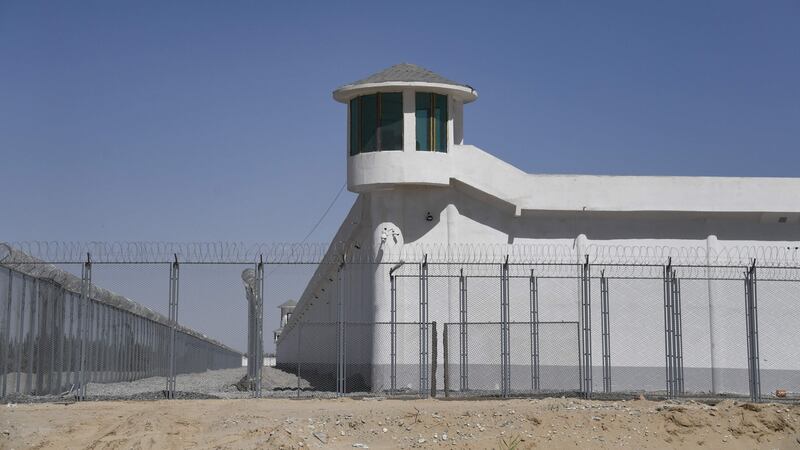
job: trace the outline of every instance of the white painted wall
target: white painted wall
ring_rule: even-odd
[[[745,263],[752,257],[767,265],[772,258],[800,258],[800,178],[649,177],[528,174],[471,145],[463,145],[463,102],[474,100],[467,92],[442,90],[450,95],[447,153],[415,151],[414,90],[430,90],[436,87],[400,83],[340,90],[336,100],[347,101],[351,96],[381,90],[403,91],[405,147],[402,151],[367,153],[347,158],[348,189],[361,194],[333,240],[339,250],[344,245],[358,245],[372,250],[377,261],[398,261],[410,246],[455,248],[464,243],[504,245],[512,253],[527,253],[533,245],[545,250],[529,255],[532,262],[542,257],[581,261],[586,253],[596,262],[664,264],[669,256],[677,262],[706,264]],[[390,318],[389,265],[348,265],[342,273],[336,264],[322,264],[307,287],[278,344],[278,364],[295,365],[300,341],[297,323],[337,322],[339,301],[344,301],[344,319],[350,322],[388,322]],[[747,367],[739,340],[743,338],[742,287],[730,281],[694,281],[686,283],[684,333],[696,346],[685,361],[687,369],[716,368],[713,388],[721,392],[742,389],[728,370]],[[612,280],[612,334],[614,365],[641,368],[663,366],[663,303],[660,280]],[[557,280],[542,280],[541,320],[578,320],[577,285]],[[450,277],[430,281],[430,319],[441,323],[458,321],[458,266],[437,268]],[[372,379],[374,389],[385,384],[384,373],[370,367],[389,363],[389,342],[376,325],[370,339],[347,356],[366,365],[364,376]],[[470,321],[499,321],[497,279],[470,280]],[[417,279],[398,280],[398,322],[419,320]],[[511,291],[512,320],[528,321],[528,292],[526,286],[515,281]],[[305,360],[335,365],[334,333],[324,344],[303,350]],[[398,362],[416,364],[418,355],[413,332],[399,343]],[[769,324],[781,319],[770,315],[787,313],[780,307],[759,316]],[[800,334],[789,333],[786,348],[800,349]],[[796,290],[772,288],[788,302],[796,299]],[[796,359],[782,358],[791,369],[800,371],[800,350]],[[494,270],[493,266],[465,268],[467,275]],[[475,357],[495,362],[496,356],[489,351]],[[654,388],[663,388],[663,378],[654,377]],[[599,332],[593,334],[595,348],[600,348]],[[481,255],[462,255],[466,259],[480,259]],[[595,323],[599,323],[599,308],[595,308]]]
[[[394,261],[408,246],[468,243],[490,243],[522,248],[534,245],[571,249],[574,262],[583,254],[592,254],[592,260],[602,260],[611,254],[618,255],[612,262],[664,264],[670,255],[679,263],[681,254],[694,255],[697,249],[718,248],[754,249],[769,246],[778,248],[799,246],[800,228],[795,224],[764,223],[758,214],[587,212],[550,211],[514,215],[514,209],[495,201],[486,201],[480,194],[457,185],[445,187],[410,186],[366,192],[359,197],[359,227],[348,236],[352,242],[370,243],[379,261]],[[736,281],[692,281],[684,284],[684,310],[693,317],[684,323],[685,334],[695,347],[686,358],[686,368],[718,367],[715,386],[719,391],[740,390],[740,376],[728,370],[746,368],[741,341],[743,334],[742,286]],[[663,363],[663,304],[661,280],[612,280],[612,339],[615,344],[613,364],[634,367],[660,367]],[[354,322],[390,322],[389,265],[349,265],[344,272],[345,319]],[[540,303],[540,320],[574,321],[578,318],[577,288],[568,281],[542,280]],[[458,266],[436,266],[436,270],[452,278],[430,280],[430,319],[439,323],[458,322]],[[470,321],[499,321],[498,279],[470,279]],[[305,295],[297,308],[305,308],[304,322],[335,322],[337,318],[335,284],[325,280],[317,284],[330,286],[326,295],[315,300]],[[418,321],[418,279],[408,278],[398,281],[398,321]],[[362,348],[369,353],[348,355],[374,367],[389,363],[389,339],[376,326],[374,340]],[[511,289],[512,321],[528,321],[528,286],[514,282]],[[416,364],[418,343],[411,335],[398,344],[398,363]],[[306,352],[306,358],[335,363],[329,346]],[[278,343],[278,362],[291,360],[294,344]],[[596,303],[595,318],[594,349],[600,349],[599,310]],[[493,273],[495,266],[465,267],[466,274]],[[385,384],[385,372],[370,374],[375,384]],[[800,334],[788,337],[792,348],[800,348]],[[492,361],[493,354],[473,356],[473,363],[484,357]],[[759,318],[765,321],[776,321],[765,311]],[[652,388],[661,388],[661,379],[655,377]],[[335,266],[322,267],[335,276]],[[746,262],[739,253],[737,263]],[[433,221],[425,219],[430,211]],[[715,258],[713,264],[726,262]],[[710,385],[697,388],[711,390]]]

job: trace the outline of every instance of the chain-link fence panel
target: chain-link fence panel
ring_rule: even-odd
[[[509,324],[510,359],[510,394],[515,395],[567,393],[574,394],[580,390],[579,355],[579,330],[577,322],[514,322]],[[502,364],[500,353],[502,325],[496,323],[448,323],[442,341],[448,355],[445,363],[446,381],[445,388],[447,396],[502,396]]]
[[[682,318],[682,330],[684,385],[684,395],[706,396],[713,393],[711,362],[711,342],[709,307],[709,279],[681,278],[680,283],[680,295]]]
[[[709,280],[712,297],[710,303],[710,325],[712,361],[712,377],[714,394],[735,395],[743,395],[749,393],[749,382],[747,366],[747,336],[745,290],[743,277],[739,279],[730,279],[726,276],[717,278],[712,270],[712,276]]]
[[[314,395],[335,395],[337,391],[337,385],[339,373],[339,363],[341,356],[339,352],[339,335],[342,328],[335,322],[327,323],[303,323],[297,326],[294,332],[297,343],[295,349],[296,357],[288,359],[295,359],[294,364],[282,365],[278,368],[290,373],[296,373],[295,385],[298,395],[302,392]],[[287,347],[287,353],[292,352]]]
[[[77,326],[75,293],[69,290],[74,288],[53,266],[40,264],[26,267],[33,275],[9,268],[0,268],[0,329],[3,344],[0,348],[0,368],[2,375],[0,390],[3,396],[19,394],[44,395],[71,392],[76,382],[77,360],[75,355],[79,353],[79,342],[75,337]]]
[[[644,279],[618,278],[609,278],[608,283],[608,305],[610,342],[612,347],[611,360],[611,390],[617,392],[645,391],[650,392],[663,392],[665,388],[665,371],[664,290],[664,281],[660,278]]]
[[[448,374],[446,390],[459,395],[500,395],[502,374],[501,369],[501,326],[500,322],[484,323],[451,323],[447,325],[447,338],[444,344],[447,348],[448,358],[446,370]]]
[[[423,389],[425,378],[430,379],[431,374],[423,372],[431,369],[437,363],[433,361],[424,366],[420,364],[420,323],[398,323],[308,322],[298,324],[286,335],[281,338],[278,369],[285,374],[293,374],[294,386],[276,389],[295,391],[297,396],[374,395],[427,395],[428,391]]]
[[[579,328],[577,322],[525,322],[523,323],[511,323],[509,328],[511,352],[510,383],[512,393],[518,394],[565,393],[576,393],[580,390],[579,353]]]
[[[248,301],[242,276],[243,271],[257,269],[257,264],[181,264],[179,276],[178,323],[185,329],[177,335],[175,350],[176,390],[188,392],[200,392],[227,396],[233,385],[237,392],[250,393],[255,390],[255,384],[246,379],[246,369],[243,364],[243,355],[246,351],[248,340]],[[256,358],[263,366],[263,353]]]
[[[95,264],[91,268],[91,281],[94,287],[88,294],[82,332],[85,337],[85,374],[87,385],[85,394],[90,397],[109,398],[164,398],[170,364],[170,350],[171,326],[168,320],[170,292],[170,264]]]
[[[800,321],[800,274],[797,269],[761,270],[757,283],[758,347],[760,370],[760,385],[763,398],[773,399],[800,398],[800,329],[797,325]]]

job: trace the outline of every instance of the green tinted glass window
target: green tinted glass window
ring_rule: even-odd
[[[416,146],[417,150],[426,151],[434,151],[447,152],[447,122],[448,118],[447,103],[447,96],[438,94],[428,93],[416,93]]]
[[[360,107],[360,99],[357,98],[350,101],[350,115],[349,138],[350,136],[349,148],[350,156],[360,153],[360,113],[359,115]]]
[[[402,93],[382,93],[377,96],[379,96],[380,121],[379,142],[378,148],[381,150],[403,150],[403,114]]]
[[[363,96],[352,99],[349,104],[350,124],[349,134],[350,132],[349,152],[351,156],[366,152],[393,150],[403,150],[403,108],[402,93],[379,93]]]
[[[444,95],[432,94],[433,104],[432,110],[433,120],[432,127],[434,128],[433,139],[433,150],[441,152],[446,152],[447,140],[447,96]]]
[[[416,110],[415,114],[416,128],[416,149],[418,150],[425,151],[430,150],[429,138],[430,130],[429,124],[430,120],[430,99],[431,95],[428,93],[416,93]]]
[[[377,151],[378,109],[377,99],[377,94],[361,96],[361,152],[372,152]]]

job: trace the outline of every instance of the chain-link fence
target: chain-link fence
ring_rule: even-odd
[[[161,378],[156,388],[148,385],[147,389],[174,398],[175,385],[170,385],[165,381],[179,375],[241,366],[241,353],[190,328],[178,325],[177,317],[167,317],[93,283],[93,273],[113,285],[115,278],[128,279],[141,288],[147,271],[131,270],[122,278],[121,266],[98,265],[88,262],[81,266],[63,265],[59,268],[43,263],[29,260],[24,264],[6,265],[0,269],[0,392],[3,397],[18,395],[57,395],[81,398],[97,396],[122,396],[106,389],[111,384]],[[163,278],[162,286],[167,287],[167,277]],[[159,300],[166,300],[166,296],[158,295]],[[170,298],[173,293],[170,283]]]
[[[339,395],[452,396],[579,395],[589,397],[645,394],[668,397],[735,397],[779,400],[800,398],[800,268],[750,265],[722,265],[638,264],[527,262],[430,261],[423,253],[418,259],[384,262],[329,258],[321,261],[257,259],[253,262],[174,261],[59,263],[57,268],[40,261],[4,262],[0,268],[0,370],[2,395],[68,393],[79,396],[115,397],[120,384],[141,383],[140,392],[165,391],[167,398],[193,391],[213,396],[329,396]],[[276,308],[295,298],[296,308],[279,323]],[[276,367],[264,367],[264,353],[276,353]],[[203,379],[181,377],[187,374],[203,374]]]

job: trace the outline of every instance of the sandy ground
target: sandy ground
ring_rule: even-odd
[[[800,406],[746,404],[727,401],[711,406],[693,402],[654,402],[642,400],[611,402],[556,398],[540,400],[495,400],[463,401],[451,400],[311,399],[111,401],[64,404],[34,404],[2,405],[0,412],[0,449],[61,449],[70,448],[113,449],[170,449],[185,448],[234,449],[265,448],[676,448],[774,449],[800,448]]]

